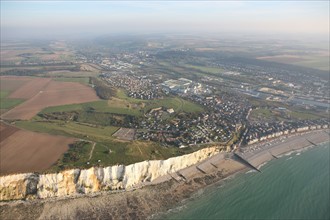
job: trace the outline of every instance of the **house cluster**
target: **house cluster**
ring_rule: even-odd
[[[112,87],[121,88],[127,91],[127,95],[132,98],[141,99],[145,100],[158,98],[162,97],[162,93],[161,88],[157,85],[154,84],[153,81],[145,76],[139,76],[131,73],[131,74],[120,72],[121,73],[115,72],[111,72],[113,73],[102,73],[101,75],[104,80]]]
[[[283,122],[261,123],[257,123],[250,126],[249,127],[243,140],[243,143],[250,145],[258,142],[285,135],[293,134],[297,132],[303,132],[311,130],[321,129],[325,129],[329,127],[329,122],[325,119],[320,119],[316,120],[307,120],[292,122]]]
[[[242,121],[246,120],[246,116],[249,112],[250,106],[244,99],[239,99],[228,94],[224,94],[220,96],[208,96],[196,95],[184,96],[187,98],[202,105],[207,111],[193,114],[191,113],[170,114],[168,109],[152,109],[146,116],[146,120],[141,121],[142,130],[138,133],[137,138],[145,140],[150,140],[162,142],[173,145],[182,146],[215,143],[224,143],[230,140],[233,136],[242,126]]]

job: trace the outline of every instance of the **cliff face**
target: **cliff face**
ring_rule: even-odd
[[[35,198],[40,198],[59,197],[78,194],[84,194],[106,190],[129,189],[136,187],[140,184],[146,182],[150,182],[157,178],[177,171],[197,163],[219,152],[217,148],[213,147],[203,149],[190,154],[177,157],[170,158],[166,160],[162,160],[144,161],[126,166],[122,165],[118,165],[104,168],[100,167],[94,167],[85,170],[75,169],[63,171],[59,173],[49,174],[38,174],[30,173],[11,175],[0,177],[0,200],[30,199]]]

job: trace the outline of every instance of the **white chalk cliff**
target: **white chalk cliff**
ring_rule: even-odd
[[[89,169],[75,169],[63,171],[59,173],[47,174],[43,174],[27,173],[4,176],[0,177],[0,200],[3,201],[7,200],[26,199],[38,198],[61,197],[70,195],[85,194],[101,191],[123,189],[131,189],[142,183],[154,181],[157,178],[180,170],[189,166],[193,165],[214,155],[219,152],[218,148],[212,147],[200,150],[193,153],[181,156],[170,158],[166,160],[159,160],[145,161],[133,164],[127,166],[121,165],[106,167],[93,167]]]

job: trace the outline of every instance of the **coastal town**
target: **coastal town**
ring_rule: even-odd
[[[229,92],[231,91],[220,92],[214,86],[207,84],[207,80],[202,83],[193,81],[185,78],[173,79],[169,79],[161,81],[157,78],[149,77],[148,75],[140,76],[131,70],[132,65],[125,65],[125,71],[121,71],[122,67],[109,65],[108,68],[116,68],[115,72],[101,74],[101,78],[110,86],[124,89],[129,97],[136,99],[148,100],[151,99],[162,99],[167,96],[174,95],[193,102],[203,107],[204,111],[193,114],[179,114],[171,108],[167,108],[163,106],[158,106],[145,113],[143,118],[129,127],[137,131],[134,138],[142,140],[149,140],[158,142],[183,148],[189,146],[204,144],[232,144],[232,148],[236,148],[238,144],[243,146],[281,136],[303,131],[327,128],[329,123],[326,118],[310,120],[301,120],[297,121],[290,118],[285,118],[286,112],[291,111],[282,107],[278,107],[274,109],[285,117],[281,120],[274,120],[263,122],[249,118],[250,112],[257,109],[250,104],[248,99],[250,90],[238,90],[238,92]],[[266,89],[263,87],[257,91],[264,94],[257,99],[272,100],[277,100],[277,102],[285,97],[284,92],[280,92],[274,89]],[[286,85],[293,87],[290,83],[286,83],[274,78],[269,79],[273,85],[277,84]],[[313,104],[307,104],[305,108],[314,109]],[[330,109],[324,108],[325,112]],[[239,71],[234,73],[240,75]]]

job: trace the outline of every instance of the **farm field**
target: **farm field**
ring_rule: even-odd
[[[56,81],[63,82],[75,82],[80,83],[86,85],[90,84],[89,83],[89,78],[87,77],[58,77],[56,78],[52,78]]]
[[[286,54],[271,56],[261,57],[257,57],[257,59],[265,60],[274,62],[283,63],[312,68],[328,71],[329,71],[330,68],[329,63],[329,55],[325,53],[319,52],[320,53],[316,53],[314,56],[304,55],[286,55]]]
[[[87,78],[91,76],[96,76],[100,73],[99,72],[83,71],[78,71],[60,70],[57,70],[53,71],[48,71],[43,74],[44,76],[49,77],[58,77],[62,78],[63,76],[64,80],[66,78]]]
[[[10,94],[9,98],[14,98],[29,99],[33,97],[45,89],[51,81],[51,79],[47,78],[35,78],[29,77],[29,80],[25,83]],[[11,77],[10,80],[14,80],[22,78],[23,77]]]
[[[105,142],[113,140],[112,134],[116,132],[120,128],[112,126],[99,126],[80,123],[69,122],[65,122],[58,120],[48,121],[47,122],[41,121],[17,121],[15,126],[28,130],[39,132],[47,133],[55,135],[61,135],[79,138],[97,142]]]
[[[80,124],[72,122],[66,123],[62,121],[43,122],[33,121],[17,121],[16,126],[20,128],[27,129],[37,132],[41,132],[56,135],[61,135],[78,138],[86,141],[77,142],[77,146],[70,147],[70,149],[51,167],[46,171],[57,171],[70,168],[78,167],[85,168],[97,165],[108,166],[118,164],[123,164],[127,165],[133,163],[145,160],[156,159],[166,159],[170,157],[176,156],[192,152],[201,148],[198,147],[188,147],[184,149],[163,147],[156,143],[145,141],[126,141],[116,140],[112,135],[120,128],[109,126],[93,126],[85,124]],[[95,143],[94,149],[91,143]]]
[[[5,112],[7,110],[23,102],[25,100],[19,99],[15,99],[7,98],[9,94],[9,92],[7,91],[0,91],[0,107],[1,111]]]
[[[10,96],[13,92],[21,87],[25,84],[31,79],[27,77],[25,78],[20,79],[16,77],[15,78],[2,76],[0,78],[0,114],[1,114],[18,105],[24,101],[24,99],[22,98],[11,98]]]
[[[45,62],[49,61],[62,62],[67,62],[72,61],[73,57],[73,52],[66,46],[65,42],[58,41],[48,44],[48,45],[41,43],[38,45],[31,43],[18,44],[18,43],[13,44],[9,44],[2,46],[1,55],[1,63],[7,65],[13,65],[13,64],[17,65],[27,63]]]
[[[22,86],[13,92],[7,97],[12,98],[28,99],[28,100],[3,114],[2,117],[5,119],[18,119],[25,120],[30,119],[43,109],[49,106],[65,105],[66,104],[79,103],[95,101],[99,99],[96,95],[93,89],[89,87],[76,82],[61,82],[55,81],[51,79],[45,78],[30,78],[30,81],[27,82]],[[13,81],[16,78],[12,77]],[[16,77],[17,78],[23,78],[21,77]]]
[[[69,144],[75,143],[75,139],[66,137],[49,135],[50,134],[43,134],[19,129],[12,126],[0,123],[0,129],[1,133],[0,140],[0,174],[2,175],[11,173],[32,172],[41,172],[52,166],[61,156],[65,152],[69,149]]]
[[[118,114],[122,114],[133,115],[137,116],[141,115],[140,108],[138,107],[135,108],[125,105],[122,104],[126,102],[116,102],[116,103],[111,100],[99,100],[101,101],[96,101],[92,102],[77,104],[72,104],[60,106],[56,106],[45,108],[41,113],[61,112],[70,111],[85,111],[92,108],[93,109],[98,112],[104,112]]]

